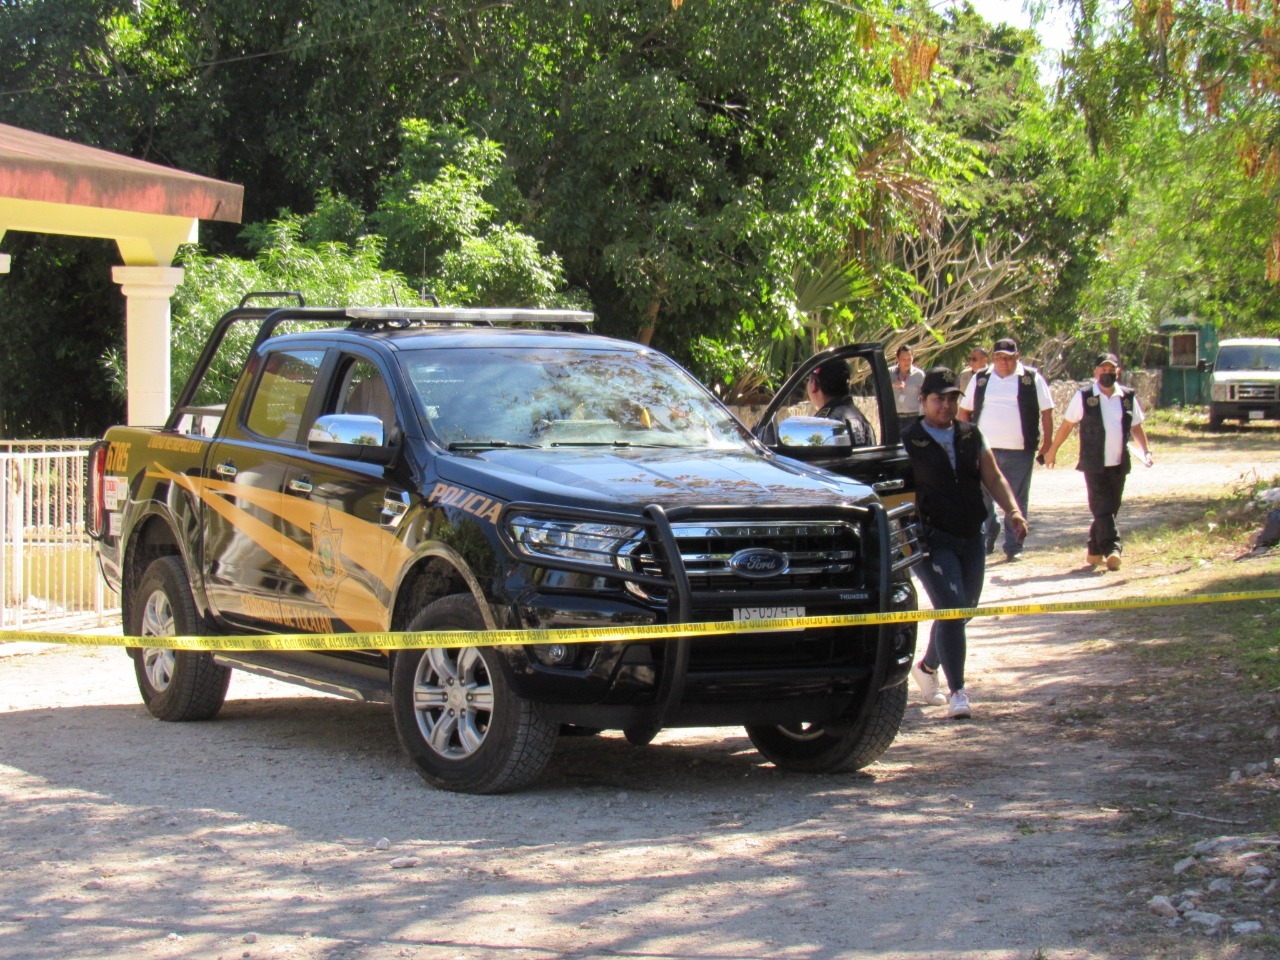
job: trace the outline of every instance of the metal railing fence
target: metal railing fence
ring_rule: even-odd
[[[94,543],[84,532],[83,514],[84,480],[88,440],[44,441],[4,441],[0,441],[0,629],[59,626],[100,626],[119,613],[119,597],[106,589],[97,568]]]

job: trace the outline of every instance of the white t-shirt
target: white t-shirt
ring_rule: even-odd
[[[978,378],[988,376],[979,426],[991,449],[1020,450],[1025,448],[1020,411],[1017,400],[1019,380],[1028,373],[1019,360],[1010,376],[1001,379],[992,368],[970,379],[959,408],[971,412],[974,408]],[[1054,406],[1048,384],[1038,371],[1033,375],[1039,411],[1052,410]]]
[[[1116,389],[1109,398],[1104,394],[1096,380],[1091,385],[1092,395],[1099,400],[1105,433],[1104,466],[1118,466],[1122,463],[1124,442],[1123,433],[1123,411],[1120,389]],[[1078,424],[1084,415],[1082,392],[1077,390],[1072,396],[1064,416],[1065,421]],[[1142,423],[1145,417],[1134,395],[1131,426]]]

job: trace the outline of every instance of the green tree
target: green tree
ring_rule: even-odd
[[[1017,335],[1040,362],[1051,362],[1061,346],[1081,337],[1081,297],[1097,264],[1099,244],[1127,202],[1129,187],[1114,158],[1090,153],[1084,125],[1077,113],[1051,97],[1040,81],[1036,60],[1041,48],[1033,31],[988,24],[967,4],[948,13],[939,27],[939,64],[953,82],[942,86],[931,116],[970,147],[981,164],[978,174],[958,187],[958,198],[932,249],[919,251],[913,262],[929,266],[941,250],[955,249],[949,284],[938,283],[938,268],[929,277],[914,269],[936,306],[925,314],[968,334],[984,329]],[[959,323],[947,316],[963,308]],[[963,334],[950,341],[963,344]],[[962,234],[951,236],[955,224]]]
[[[186,381],[217,320],[249,291],[298,291],[309,304],[336,306],[399,303],[407,306],[419,304],[415,292],[400,274],[382,269],[380,239],[364,236],[352,246],[336,241],[302,242],[302,218],[290,216],[245,231],[255,251],[252,259],[207,255],[194,246],[181,249],[179,261],[186,275],[174,294],[172,312],[171,391],[175,396]],[[255,331],[242,330],[221,352],[210,376],[223,396],[238,376]],[[124,354],[119,348],[108,352],[103,363],[118,395],[123,397],[126,384]]]
[[[1137,163],[1143,158],[1131,148],[1147,130],[1147,113],[1175,115],[1187,135],[1206,139],[1218,165],[1237,168],[1261,202],[1272,210],[1264,226],[1251,212],[1256,206],[1241,199],[1250,210],[1241,209],[1252,237],[1247,240],[1235,228],[1205,266],[1205,277],[1247,247],[1263,260],[1265,280],[1280,282],[1280,130],[1280,6],[1253,0],[1145,0],[1124,5],[1083,3],[1073,51],[1066,61],[1068,94],[1085,116],[1094,145],[1124,154]],[[1195,156],[1186,159],[1207,172]],[[1148,174],[1159,178],[1158,168]]]
[[[660,0],[561,2],[539,0],[476,14],[454,48],[471,52],[460,73],[458,105],[468,122],[502,142],[525,205],[528,229],[563,258],[569,282],[588,290],[607,331],[652,341],[683,356],[696,336],[737,337],[744,316],[765,335],[787,322],[795,303],[793,279],[804,264],[854,260],[857,228],[873,221],[887,230],[914,229],[913,210],[882,173],[946,176],[951,159],[894,87],[893,64],[908,42],[889,39],[890,13],[877,4],[860,13],[827,4],[754,1],[682,3]],[[863,163],[869,155],[884,160],[880,167]]]

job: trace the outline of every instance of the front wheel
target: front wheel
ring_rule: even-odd
[[[448,649],[407,650],[397,653],[392,680],[393,713],[398,738],[425,781],[436,787],[460,793],[485,794],[513,791],[536,781],[549,762],[560,726],[542,717],[533,704],[512,692],[499,662],[500,653],[486,646]],[[442,598],[423,609],[408,626],[409,631],[463,630],[484,631],[485,624],[473,597],[462,594]]]
[[[907,685],[902,683],[879,692],[864,723],[851,725],[842,718],[831,724],[788,724],[772,726],[746,726],[746,732],[759,753],[780,768],[808,773],[833,773],[861,769],[878,759],[891,745],[901,725],[907,702]]]
[[[158,719],[169,721],[194,721],[212,719],[223,706],[230,679],[230,670],[215,663],[211,653],[179,651],[163,647],[130,648],[140,693],[149,712]],[[136,598],[130,605],[129,635],[137,637],[199,636],[201,620],[196,610],[183,563],[178,556],[164,556],[152,562],[141,579]]]

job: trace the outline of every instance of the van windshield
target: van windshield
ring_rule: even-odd
[[[1218,371],[1244,371],[1253,370],[1280,371],[1280,343],[1275,344],[1242,344],[1222,346],[1219,351],[1213,368]]]

